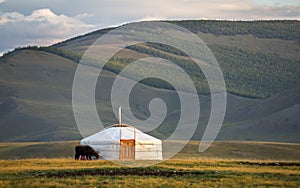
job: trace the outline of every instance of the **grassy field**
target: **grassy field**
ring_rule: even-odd
[[[244,160],[258,160],[281,161],[296,161],[300,159],[300,144],[272,142],[263,142],[241,141],[215,141],[205,152],[199,153],[198,151],[199,145],[199,141],[191,141],[173,158],[186,160],[193,159],[207,159]],[[79,141],[64,141],[62,142],[0,142],[0,159],[8,159],[12,160],[19,159],[46,158],[74,158],[74,146],[79,145]],[[182,142],[178,141],[174,144],[179,144]]]
[[[94,161],[75,161],[73,158],[74,151],[73,150],[78,141],[64,142],[38,143],[31,142],[23,143],[0,143],[0,187],[146,187],[246,187],[300,187],[300,144],[257,142],[214,142],[212,146],[206,151],[202,153],[197,152],[199,142],[191,142],[177,155],[171,159],[149,167],[138,167],[132,168],[121,166],[109,161],[100,160]]]
[[[4,160],[0,161],[0,187],[88,187],[178,187],[253,187],[267,187],[271,186],[280,187],[300,187],[300,162],[277,162],[252,160],[248,161],[240,160],[224,160],[202,159],[193,160],[183,159],[172,159],[151,167],[127,168],[119,166],[111,162],[105,161],[75,161],[69,158],[64,159],[38,159],[16,160]]]

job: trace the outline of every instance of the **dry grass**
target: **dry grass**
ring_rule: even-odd
[[[34,159],[12,160],[0,160],[0,172],[19,172],[31,170],[54,170],[75,169],[79,169],[98,168],[99,166],[102,168],[111,167],[115,167],[119,166],[114,164],[108,161],[103,160],[91,161],[75,161],[74,159],[70,158],[64,158],[50,159],[43,158],[39,159]]]
[[[100,160],[94,161],[76,161],[73,159],[74,145],[78,144],[78,140],[73,142],[49,143],[0,143],[0,149],[3,156],[7,156],[13,153],[18,153],[20,157],[26,159],[0,160],[0,187],[150,187],[262,187],[300,187],[300,175],[299,144],[279,143],[249,142],[215,142],[208,150],[203,153],[198,153],[197,149],[199,142],[191,142],[177,155],[174,158],[152,166],[131,168],[118,165],[109,161]],[[57,155],[57,158],[37,158],[40,152],[42,156],[53,153]],[[27,155],[30,150],[32,155]],[[32,156],[36,158],[27,158]]]
[[[0,160],[0,187],[64,187],[68,186],[75,187],[146,187],[197,187],[201,186],[216,187],[242,187],[246,186],[265,187],[271,186],[280,187],[300,187],[300,162],[278,162],[259,160],[244,160],[239,161],[233,160],[203,159],[194,160],[180,159],[172,159],[151,167],[139,168],[125,168],[108,161],[75,161],[69,157],[64,159],[37,159],[15,160]],[[154,171],[158,173],[149,175],[146,171]],[[134,174],[133,171],[141,172],[145,172],[144,175],[140,173]],[[181,175],[177,172],[186,172]],[[112,171],[117,173],[112,174]],[[101,174],[94,173],[101,172]]]

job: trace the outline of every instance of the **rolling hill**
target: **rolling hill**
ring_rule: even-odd
[[[177,21],[176,24],[183,26],[200,36],[208,45],[218,60],[224,75],[227,88],[229,92],[227,109],[224,124],[218,136],[219,140],[245,140],[291,142],[300,142],[300,90],[299,33],[300,23],[296,21],[229,22],[219,21]],[[51,141],[72,140],[81,138],[74,119],[72,109],[72,83],[77,64],[84,51],[99,37],[111,29],[104,29],[70,39],[49,47],[30,47],[17,49],[0,58],[0,141]],[[110,105],[110,88],[118,72],[132,60],[152,55],[158,57],[165,57],[174,61],[180,65],[187,65],[187,71],[197,83],[197,87],[201,104],[201,115],[198,129],[193,138],[197,140],[201,138],[210,113],[210,99],[206,81],[201,74],[194,72],[184,54],[176,50],[153,44],[140,44],[123,50],[112,60],[101,74],[96,90],[96,97],[98,113],[106,127],[117,122]],[[144,119],[149,115],[148,104],[149,100],[158,96],[166,102],[168,109],[167,118],[160,127],[149,133],[164,139],[173,129],[178,121],[180,105],[177,94],[166,85],[154,80],[137,84],[136,89],[143,88],[131,103],[131,109],[137,117]]]

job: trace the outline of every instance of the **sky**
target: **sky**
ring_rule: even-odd
[[[53,44],[72,37],[80,35],[99,29],[107,27],[116,26],[129,22],[145,20],[173,20],[196,19],[241,20],[270,20],[279,19],[300,20],[300,0],[197,0],[153,0],[149,1],[133,0],[40,0],[0,0],[0,55],[17,47],[21,47],[30,45],[45,46]]]

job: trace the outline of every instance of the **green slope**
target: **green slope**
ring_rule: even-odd
[[[299,42],[300,34],[300,21],[254,21],[250,22],[214,21],[200,21],[190,20],[188,21],[172,21],[170,22],[186,28],[199,36],[207,44],[217,59],[223,72],[228,92],[238,95],[257,98],[266,98],[286,89],[289,89],[300,85],[300,46]],[[195,69],[194,64],[189,59],[185,58],[183,53],[175,49],[161,45],[148,44],[131,46],[116,55],[114,59],[105,67],[109,70],[117,73],[123,68],[132,61],[142,57],[152,56],[165,58],[171,60],[185,69],[194,81],[198,91],[201,94],[208,94],[209,90],[204,76],[199,69]],[[67,51],[81,55],[97,39],[111,29],[105,29],[71,39],[55,45],[52,47]],[[171,89],[162,83],[147,81],[146,84],[157,87]],[[136,70],[137,73],[141,70]]]
[[[228,90],[232,94],[228,94],[228,105],[225,120],[218,139],[227,140],[249,140],[295,142],[300,142],[299,101],[300,70],[299,57],[299,45],[297,29],[299,25],[299,21],[265,22],[244,22],[192,21],[180,21],[175,24],[193,24],[186,27],[196,33],[207,43],[220,63]],[[51,47],[18,49],[0,58],[0,129],[0,141],[43,141],[80,139],[80,135],[74,120],[71,103],[71,94],[74,71],[82,53],[99,37],[110,29],[95,32],[64,41]],[[101,82],[97,82],[96,95],[98,113],[105,126],[109,126],[117,121],[112,111],[110,103],[110,94],[111,86],[117,73],[132,60],[153,55],[157,57],[165,57],[173,60],[180,65],[186,66],[187,71],[196,82],[200,94],[208,94],[207,85],[203,76],[189,66],[191,62],[178,50],[154,44],[143,44],[136,46],[132,46],[122,51],[105,67],[108,71],[104,71],[101,75]],[[145,119],[149,116],[148,103],[152,98],[160,97],[167,103],[168,109],[167,117],[162,126],[149,133],[157,137],[164,138],[173,131],[178,121],[180,110],[178,97],[174,91],[162,89],[168,86],[154,80],[145,83],[159,88],[153,88],[139,83],[136,88],[143,88],[142,92],[137,95],[131,102],[131,109],[138,118]],[[201,114],[199,127],[193,139],[197,140],[201,138],[210,113],[210,96],[201,95]],[[210,32],[202,30],[213,23]],[[240,27],[243,32],[238,31]],[[279,36],[277,31],[281,31]]]
[[[77,139],[80,138],[73,116],[71,104],[71,91],[73,75],[76,67],[76,63],[52,54],[33,50],[20,50],[5,57],[0,65],[1,75],[0,85],[4,92],[1,92],[0,113],[0,124],[2,130],[0,134],[1,141],[40,141]],[[218,137],[219,139],[230,140],[234,139],[243,140],[259,140],[299,142],[299,119],[297,114],[299,114],[299,89],[292,89],[267,99],[249,99],[228,94],[227,110],[224,125]],[[160,89],[138,84],[133,92],[139,92],[135,97],[131,104],[132,110],[137,117],[144,119],[149,115],[148,107],[148,103],[152,98],[159,97],[165,101],[168,107],[168,112],[166,120],[158,129],[154,130],[151,134],[164,139],[172,131],[177,123],[180,112],[179,100],[175,91]],[[96,89],[98,112],[102,121],[107,126],[117,122],[110,105],[110,88],[116,75],[110,72],[105,71]],[[194,139],[200,139],[207,122],[210,111],[210,100],[209,96],[200,96],[201,104],[201,115],[199,129],[195,134]],[[138,88],[143,88],[140,92]]]
[[[203,39],[207,44],[217,59],[223,72],[228,92],[238,95],[255,98],[265,98],[274,95],[278,92],[295,87],[300,86],[300,50],[299,39],[300,21],[261,21],[243,22],[221,21],[191,21],[172,21],[170,22],[186,28],[193,32]],[[162,45],[152,44],[141,44],[128,47],[117,54],[111,60],[104,68],[108,70],[117,73],[131,62],[140,58],[151,56],[165,58],[170,60],[183,67],[193,80],[199,94],[209,94],[209,89],[206,80],[200,69],[196,69],[193,62],[182,53],[176,49]],[[79,62],[82,55],[93,42],[112,29],[104,29],[81,36],[76,37],[51,46],[42,48],[32,47],[27,49],[46,51],[65,57],[74,61]],[[156,87],[171,89],[168,85],[158,81],[149,80],[144,82],[145,84]],[[132,75],[139,74],[142,70],[136,70]]]
[[[24,50],[9,55],[1,59],[0,68],[0,87],[5,88],[6,94],[1,92],[0,104],[1,108],[0,112],[1,137],[1,141],[6,140],[63,140],[73,138],[78,138],[78,132],[76,129],[71,108],[71,88],[76,64],[70,60],[51,54],[43,52],[36,53],[35,51]]]

